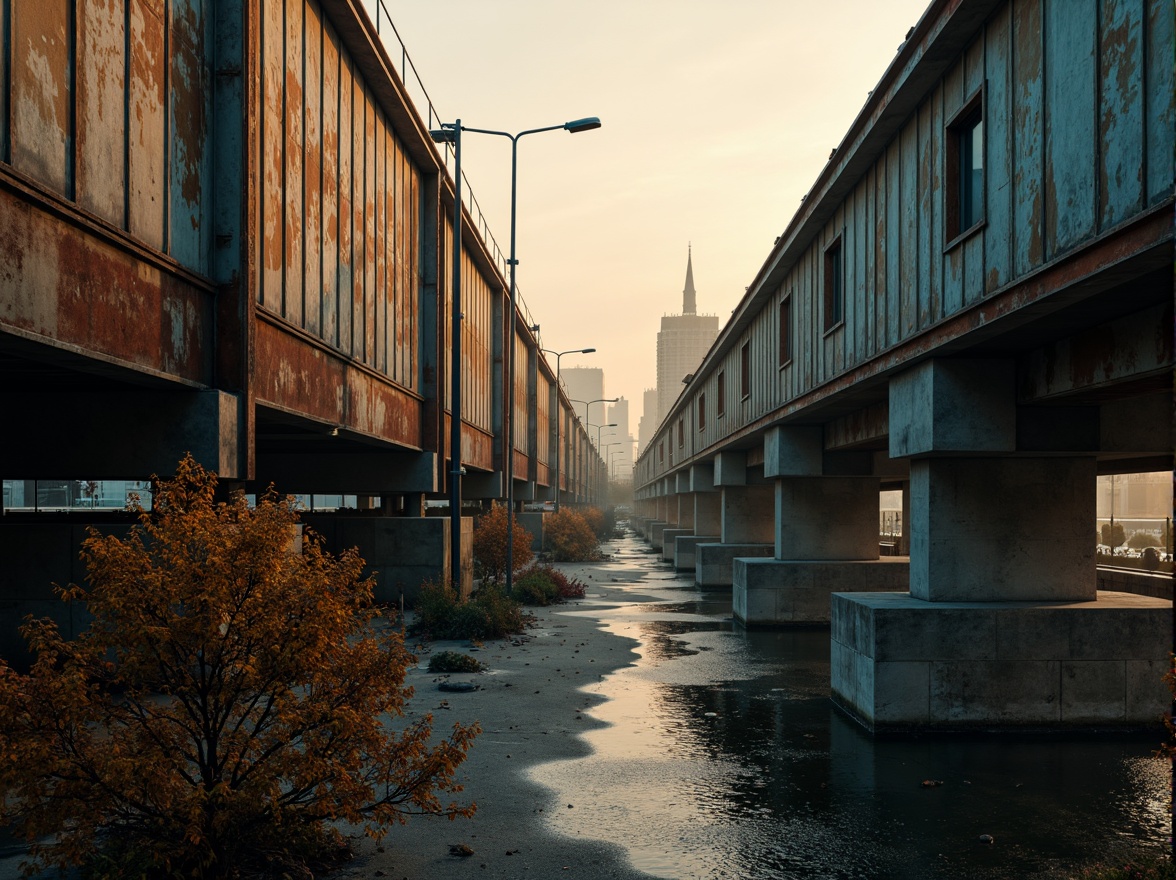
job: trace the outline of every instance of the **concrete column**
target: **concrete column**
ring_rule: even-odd
[[[695,508],[694,493],[684,493],[678,495],[678,515],[677,522],[680,528],[693,530],[694,526]]]
[[[781,560],[850,560],[877,559],[879,555],[878,530],[879,479],[870,477],[793,477],[777,480],[775,486],[775,558]]]
[[[911,477],[912,518],[911,565],[911,596],[933,602],[1034,600],[1039,601],[1084,601],[1096,598],[1094,542],[1096,464],[1094,458],[932,458],[912,462]]]
[[[774,487],[770,485],[730,486],[722,488],[721,499],[721,541],[725,544],[774,544],[775,536],[774,532],[775,506]]]
[[[695,533],[701,535],[716,535],[716,541],[721,534],[722,512],[722,495],[718,492],[697,492],[693,494],[694,506],[693,522]]]

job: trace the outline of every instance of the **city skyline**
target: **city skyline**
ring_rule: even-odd
[[[513,132],[594,114],[602,119],[602,129],[570,137],[557,131],[522,140],[518,160],[518,289],[540,328],[545,349],[597,348],[593,355],[565,358],[563,367],[603,367],[610,377],[610,394],[633,401],[632,421],[639,421],[643,389],[656,386],[656,338],[661,318],[680,309],[683,254],[690,244],[699,256],[695,274],[699,300],[724,323],[904,39],[928,5],[924,0],[832,3],[820,7],[756,0],[727,4],[657,0],[633,4],[610,0],[586,7],[508,0],[489,6],[465,0],[418,4],[398,0],[385,4],[442,121]],[[463,168],[500,247],[509,237],[510,148],[506,138],[471,135],[463,139]],[[821,88],[811,88],[813,68],[822,70]]]

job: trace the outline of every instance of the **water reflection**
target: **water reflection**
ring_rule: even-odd
[[[686,601],[680,584],[652,593],[662,601],[648,602],[651,582],[646,580],[640,603],[584,612],[602,617],[608,629],[640,640],[639,661],[591,688],[608,699],[591,712],[609,725],[586,735],[594,753],[588,758],[539,767],[535,774],[542,783],[575,796],[579,809],[559,814],[552,822],[562,832],[623,843],[637,869],[671,878],[850,878],[926,880],[933,878],[1062,878],[1084,864],[1156,851],[1167,843],[1167,767],[1150,755],[1155,743],[1149,739],[941,737],[875,740],[833,708],[828,698],[828,630],[746,631],[731,624],[729,597],[698,593]]]

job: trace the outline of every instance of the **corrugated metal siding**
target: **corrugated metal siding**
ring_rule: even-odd
[[[512,414],[512,428],[513,448],[527,452],[529,430],[528,419],[530,404],[527,365],[529,361],[529,348],[525,340],[517,332],[513,334],[515,371]],[[515,475],[526,474],[525,465],[522,471],[516,464]]]
[[[421,176],[318,4],[263,0],[261,14],[261,227],[259,305],[412,391],[419,390],[419,280]]]
[[[691,431],[701,450],[842,373],[867,362],[1172,194],[1173,186],[1173,5],[1167,0],[1016,0],[996,11],[872,163],[746,329],[695,381],[687,405],[692,413],[705,389],[709,410],[705,431]],[[954,243],[945,239],[945,134],[956,113],[983,90],[985,157],[984,227]],[[845,327],[826,333],[823,323],[824,253],[839,234],[844,262]],[[777,312],[780,294],[792,294],[793,364],[779,369]],[[655,450],[663,438],[678,467],[692,454],[677,448],[677,414],[673,415],[648,448]],[[747,342],[752,354],[751,399],[739,401],[740,348]],[[718,418],[716,384],[719,370],[725,375],[726,415]],[[672,469],[647,456],[649,480]]]

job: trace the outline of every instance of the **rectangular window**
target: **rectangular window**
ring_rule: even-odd
[[[826,332],[833,329],[844,321],[844,288],[842,246],[841,239],[839,235],[825,250],[824,259],[824,328]]]
[[[697,405],[697,424],[699,432],[704,430],[706,425],[706,397],[705,392],[699,394]]]
[[[723,417],[725,413],[725,371],[720,371],[717,376],[716,391],[716,413],[717,417]]]
[[[791,295],[783,297],[779,304],[779,357],[778,362],[780,367],[786,366],[792,361],[791,338]]]
[[[659,463],[664,464],[665,460],[665,444],[663,440],[659,444]]]
[[[684,445],[684,418],[679,418],[677,425],[678,445],[681,449]]]
[[[750,395],[751,382],[750,375],[750,343],[746,341],[741,348],[740,357],[740,386],[741,400],[747,400]]]
[[[984,148],[982,92],[977,92],[948,125],[946,140],[946,207],[947,237],[951,242],[975,228],[984,220]]]

